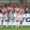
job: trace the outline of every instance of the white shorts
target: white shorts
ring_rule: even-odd
[[[23,21],[23,15],[20,15],[20,21]]]
[[[1,19],[0,22],[0,26],[2,22],[2,21]]]
[[[23,21],[23,15],[18,15],[20,16],[17,16],[16,20]]]
[[[20,22],[16,22],[16,26],[19,26],[20,24]]]
[[[16,20],[19,20],[20,18],[20,16],[17,16]]]

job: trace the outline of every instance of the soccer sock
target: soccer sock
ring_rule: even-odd
[[[17,29],[17,24],[16,27]]]
[[[1,27],[3,27],[3,21],[1,24]]]
[[[11,21],[11,25],[13,28],[13,21]]]
[[[8,27],[8,22],[6,22],[6,27]]]
[[[18,25],[18,24],[16,21],[16,29]]]
[[[23,27],[23,25],[21,24],[22,29]]]
[[[18,26],[20,29],[20,24]]]
[[[20,28],[20,24],[18,27]]]

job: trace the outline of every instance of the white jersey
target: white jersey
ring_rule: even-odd
[[[3,20],[8,20],[8,17],[6,13],[3,18],[5,19]]]
[[[16,12],[20,9],[19,8],[15,8]]]
[[[20,14],[16,14],[16,20],[19,20],[19,15]],[[20,8],[15,8],[16,12],[17,13],[17,12],[19,9]]]
[[[9,10],[9,20],[11,20],[13,16],[12,14],[13,8],[10,7],[8,10]]]
[[[6,20],[8,20],[8,15],[7,8],[4,8],[4,13],[5,11],[3,19]]]
[[[2,11],[2,12],[6,11],[4,9],[6,8],[3,8]]]
[[[11,12],[9,15],[9,20],[11,20],[13,16]]]
[[[3,20],[3,16],[0,12],[0,20]]]
[[[24,9],[19,8],[15,9],[17,10],[17,16],[16,14],[17,20],[18,20],[22,21],[23,17],[22,13],[23,15],[23,11]]]
[[[9,7],[11,8],[8,8],[9,13],[12,12],[13,8]]]

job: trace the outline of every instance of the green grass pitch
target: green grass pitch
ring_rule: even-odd
[[[23,28],[19,27],[21,28],[16,27],[18,28],[14,27],[10,27],[6,28],[8,27],[2,27],[4,28],[0,27],[0,30],[30,30],[30,26],[24,26]]]

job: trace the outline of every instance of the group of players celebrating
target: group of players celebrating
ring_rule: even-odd
[[[12,24],[13,24],[13,20],[15,16],[13,15],[16,14],[16,28],[17,26],[20,27],[21,26],[23,28],[22,22],[23,24],[23,20],[24,8],[23,10],[22,6],[17,6],[16,8],[10,7],[10,3],[7,8],[7,5],[4,5],[6,6],[2,8],[4,9],[0,10],[0,15],[1,27],[3,27],[3,22],[5,19],[6,25],[7,28],[8,26],[9,21],[10,19]]]

